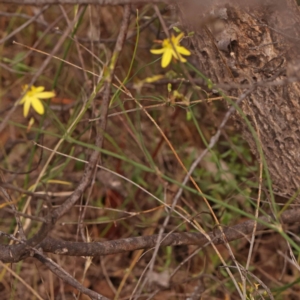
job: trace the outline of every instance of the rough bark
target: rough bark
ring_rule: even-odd
[[[263,1],[257,1],[250,7],[243,6],[248,2],[236,1],[226,5],[218,5],[217,1],[208,2],[199,0],[189,5],[179,5],[183,22],[189,30],[194,30],[195,34],[192,39],[198,62],[198,68],[215,83],[231,85],[231,89],[227,89],[226,93],[232,95],[239,95],[245,90],[245,86],[257,85],[254,91],[243,103],[241,108],[251,123],[254,129],[259,131],[260,140],[273,184],[273,191],[282,196],[291,196],[300,189],[300,83],[288,80],[297,77],[300,66],[299,52],[300,30],[300,12],[295,0],[288,0],[272,1],[270,5]],[[249,143],[251,148],[259,158],[257,147],[254,138],[243,119],[240,115],[236,117],[236,122],[242,130],[243,136]]]

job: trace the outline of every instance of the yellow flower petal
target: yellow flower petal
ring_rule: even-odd
[[[182,46],[177,46],[176,49],[178,53],[189,56],[190,54],[191,56],[191,52],[189,50]]]
[[[163,48],[159,49],[152,49],[149,51],[153,54],[160,54],[164,53],[165,49]]]
[[[164,39],[162,44],[163,48],[163,49],[170,48],[171,47],[171,43],[169,39]]]
[[[176,53],[175,51],[172,47],[172,55],[176,58],[174,59],[179,59],[177,51]],[[179,55],[180,55],[180,54],[179,53]]]
[[[44,113],[44,107],[40,100],[37,98],[34,99],[33,98],[31,103],[34,109],[38,114],[43,115]]]
[[[51,98],[55,96],[55,93],[51,91],[52,92],[44,92],[45,87],[41,86],[37,87],[33,86],[31,86],[30,90],[26,92],[26,93],[19,103],[24,105],[24,117],[27,117],[31,106],[33,107],[33,108],[37,113],[42,115],[45,111],[44,106],[41,100],[42,99],[46,99]],[[28,89],[28,85],[24,85],[22,88],[23,90],[24,91]]]
[[[174,44],[178,45],[183,37],[184,35],[183,31],[182,33],[181,33],[176,37],[173,36],[175,35],[172,35],[172,40]]]
[[[187,61],[180,53],[176,53],[173,49],[172,52],[173,55],[176,59],[181,61],[182,62],[186,62]]]
[[[19,104],[24,104],[27,100],[27,95],[26,95],[20,100]]]
[[[36,87],[32,86],[31,88],[32,92],[36,93],[35,94],[43,92],[45,88],[42,86]]]
[[[171,49],[166,49],[162,57],[162,61],[161,64],[162,68],[164,68],[168,66],[170,64],[172,57],[173,50]]]
[[[184,57],[179,54],[179,60],[184,63],[185,62],[187,61]]]
[[[154,76],[145,78],[143,81],[147,83],[151,83],[159,80],[165,77],[162,75],[156,75]]]
[[[43,99],[47,99],[51,98],[55,96],[55,93],[53,92],[43,92],[39,93],[36,93],[35,96],[36,98]]]
[[[24,108],[23,113],[25,118],[26,118],[29,112],[30,107],[31,103],[30,99],[29,101],[25,101],[24,104]]]
[[[191,55],[191,53],[189,50],[182,46],[180,46],[180,42],[183,37],[184,37],[184,33],[181,33],[176,37],[172,34],[171,38],[165,39],[163,40],[161,49],[150,49],[151,53],[156,54],[162,54],[162,58],[161,65],[163,68],[167,67],[170,63],[173,57],[178,60],[182,62],[186,62],[186,59],[181,55]]]

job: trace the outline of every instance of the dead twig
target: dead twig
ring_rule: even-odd
[[[123,239],[101,242],[84,243],[80,242],[68,242],[47,237],[43,242],[39,245],[44,252],[49,252],[71,256],[100,256],[121,253],[155,247],[159,238],[159,235],[152,235],[150,236],[134,237]],[[256,223],[256,234],[270,227],[274,229],[279,228],[276,224],[271,225],[274,218],[270,215],[268,216],[263,216],[256,220],[251,220],[229,227],[222,228],[226,237],[226,241],[222,238],[222,234],[217,229],[209,233],[208,234],[215,245],[221,244],[243,238],[249,235],[253,234],[253,229]],[[161,235],[161,246],[195,245],[203,246],[208,244],[208,240],[202,233],[169,233]],[[293,224],[300,221],[300,209],[291,209],[282,213],[281,220],[283,225]],[[9,256],[9,249],[13,249],[16,245],[12,246],[4,246],[0,245],[1,260],[5,262],[10,262],[14,261],[13,258]]]

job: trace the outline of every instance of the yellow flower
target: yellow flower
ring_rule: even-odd
[[[175,59],[179,59],[182,62],[186,62],[186,59],[181,55],[187,55],[187,56],[191,55],[190,51],[185,48],[186,47],[180,46],[180,42],[182,38],[185,34],[181,33],[176,37],[172,34],[171,38],[169,39],[164,39],[162,43],[162,48],[160,49],[151,49],[150,52],[154,54],[162,54],[162,58],[161,65],[163,68],[167,67],[170,63],[172,59],[173,55]]]
[[[38,87],[32,86],[31,87],[26,93],[19,103],[20,105],[24,104],[24,117],[27,117],[31,105],[32,105],[34,109],[38,114],[43,115],[44,113],[44,107],[40,99],[46,99],[51,98],[55,96],[55,92],[44,92],[45,87],[41,86]],[[27,90],[28,86],[29,85],[25,85],[22,87],[23,91]]]

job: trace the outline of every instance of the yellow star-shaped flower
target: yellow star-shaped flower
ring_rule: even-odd
[[[164,39],[162,42],[162,48],[160,49],[151,49],[150,52],[154,54],[162,54],[162,59],[161,64],[162,68],[163,68],[167,67],[170,63],[172,59],[172,57],[181,61],[182,62],[186,62],[186,59],[181,55],[186,55],[188,56],[192,54],[189,50],[182,46],[180,46],[180,42],[182,38],[185,34],[181,33],[176,37],[172,34],[171,38],[169,39]]]
[[[55,96],[55,92],[44,92],[45,87],[41,86],[37,87],[33,86],[29,89],[21,100],[19,104],[24,106],[24,117],[27,117],[31,105],[38,114],[43,115],[44,113],[44,107],[40,99],[46,99],[51,98]],[[25,85],[22,87],[23,91],[27,90],[28,86],[29,85]]]

